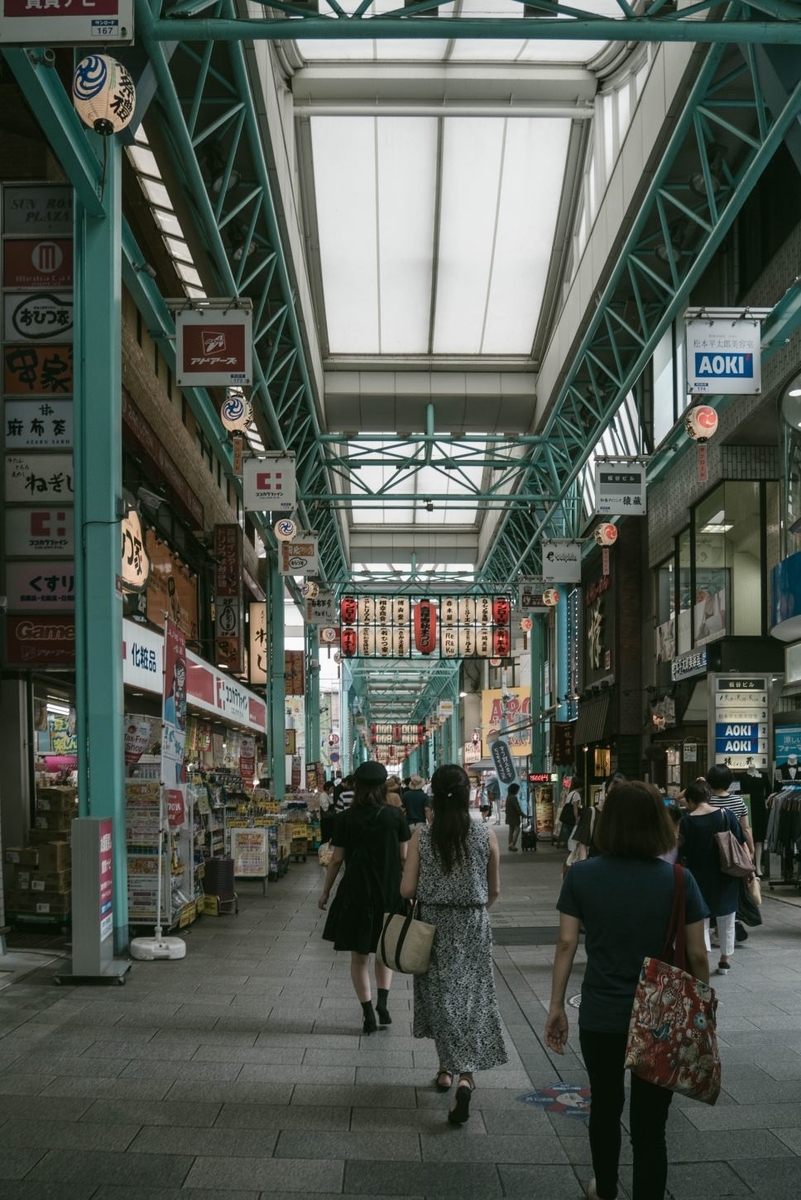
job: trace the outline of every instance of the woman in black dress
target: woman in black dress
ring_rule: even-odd
[[[386,769],[380,763],[368,762],[360,765],[354,773],[354,796],[351,806],[338,816],[332,840],[333,852],[317,907],[325,911],[332,886],[344,861],[345,875],[336,893],[325,923],[323,938],[334,943],[335,951],[351,951],[351,980],[363,1010],[363,1032],[369,1035],[377,1029],[376,1012],[381,1026],[392,1024],[387,1005],[393,972],[375,961],[377,1004],[373,1010],[368,956],[375,953],[383,923],[384,913],[396,911],[400,905],[400,885],[402,864],[405,859],[410,833],[403,810],[386,804]]]

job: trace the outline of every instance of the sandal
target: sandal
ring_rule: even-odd
[[[437,1091],[441,1093],[449,1091],[452,1085],[453,1079],[452,1073],[444,1069],[440,1069],[437,1074],[435,1080],[435,1086]]]
[[[475,1086],[468,1080],[461,1080],[457,1086],[455,1097],[455,1106],[448,1113],[448,1123],[460,1125],[466,1123],[469,1118],[470,1099]]]

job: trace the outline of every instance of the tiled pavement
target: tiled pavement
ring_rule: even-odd
[[[134,964],[125,987],[53,986],[51,965],[0,991],[0,1197],[4,1200],[273,1200],[300,1194],[327,1197],[515,1197],[581,1200],[590,1170],[585,1123],[520,1102],[521,1095],[554,1082],[587,1082],[577,1055],[553,1058],[540,1042],[548,993],[561,855],[544,848],[538,854],[503,854],[501,902],[493,909],[499,994],[511,1054],[508,1066],[480,1075],[469,1124],[456,1130],[444,1121],[449,1100],[431,1087],[437,1059],[432,1044],[411,1038],[411,983],[398,977],[391,995],[392,1027],[368,1039],[360,1035],[360,1010],[351,991],[347,959],[322,942],[316,901],[321,875],[316,864],[297,865],[263,897],[257,885],[241,887],[239,916],[204,917],[189,933],[185,961]],[[714,1109],[677,1099],[670,1114],[670,1194],[677,1200],[754,1196],[782,1200],[801,1193],[801,908],[766,897],[763,924],[737,951],[731,976],[718,980],[725,1092]]]

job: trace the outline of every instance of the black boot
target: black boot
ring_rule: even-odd
[[[379,1021],[382,1026],[390,1025],[392,1021],[391,1017],[387,1009],[388,993],[389,989],[378,988],[378,998],[376,1004],[376,1011]]]
[[[363,1023],[363,1034],[369,1035],[377,1030],[377,1025],[375,1013],[373,1008],[372,1001],[364,1001],[362,1007],[364,1016]]]

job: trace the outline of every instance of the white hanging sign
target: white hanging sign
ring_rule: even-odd
[[[644,515],[646,511],[646,468],[644,463],[623,463],[619,464],[595,462],[595,492],[596,496],[595,513],[599,515]]]
[[[44,0],[37,6],[30,0],[4,0],[0,17],[0,45],[36,45],[74,44],[84,46],[96,45],[112,40],[118,45],[131,43],[134,37],[133,0],[80,0],[79,4],[70,0]]]
[[[718,319],[691,319],[686,322],[686,358],[687,392],[694,394],[759,394],[761,389],[761,321],[752,317]]]
[[[541,544],[541,552],[543,580],[548,583],[581,583],[581,542],[574,540],[548,540],[544,539]]]
[[[333,593],[320,591],[317,596],[306,601],[306,619],[309,624],[324,627],[332,627],[336,625],[339,619],[337,599]]]
[[[279,573],[283,575],[316,575],[319,571],[319,548],[318,537],[316,533],[311,532],[298,534],[294,540],[280,542],[278,546],[279,556]]]
[[[249,458],[243,464],[243,495],[245,511],[293,512],[296,506],[295,456],[274,455],[263,458]]]

